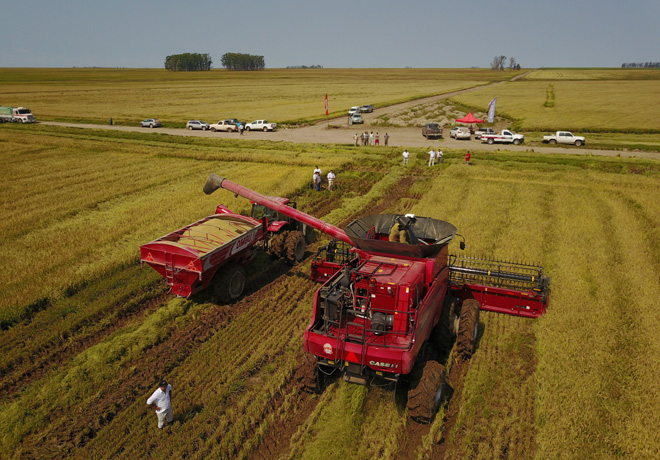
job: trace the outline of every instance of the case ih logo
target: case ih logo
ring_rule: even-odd
[[[231,256],[237,253],[251,244],[254,238],[254,232],[250,232],[238,239],[233,246],[231,252]]]
[[[378,367],[395,369],[398,368],[398,364],[375,361],[371,360],[373,361],[369,361],[369,365]]]

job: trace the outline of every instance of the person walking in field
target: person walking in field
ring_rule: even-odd
[[[384,146],[388,146],[388,144],[389,136],[387,132],[386,132],[384,136]]]
[[[320,191],[321,182],[322,182],[321,174],[316,172],[315,172],[313,176],[313,182],[315,189],[317,192]]]
[[[438,161],[437,162],[438,164],[442,163],[443,159],[443,153],[439,148],[436,154],[436,156]]]
[[[403,153],[403,166],[408,165],[409,155],[409,153],[407,149],[405,149]]]
[[[333,187],[333,183],[336,176],[333,170],[332,170],[328,173],[327,177],[328,183],[328,190],[331,191],[332,191]]]
[[[147,400],[147,405],[156,411],[156,413],[158,420],[158,428],[162,429],[167,420],[167,423],[171,423],[173,419],[173,413],[171,404],[172,392],[172,386],[164,379],[160,381],[159,386]]]
[[[466,165],[469,165],[470,160],[471,156],[470,152],[468,151],[465,156],[465,159]]]
[[[430,167],[434,165],[435,163],[436,154],[434,150],[432,148],[428,153],[429,157],[429,161],[428,166]]]

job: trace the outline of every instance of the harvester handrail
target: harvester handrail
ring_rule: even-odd
[[[208,179],[203,189],[205,194],[209,195],[219,188],[223,188],[252,201],[258,204],[267,206],[269,208],[289,217],[304,223],[332,237],[343,241],[352,245],[353,243],[344,231],[337,227],[277,201],[252,190],[246,188],[216,174],[211,174]]]

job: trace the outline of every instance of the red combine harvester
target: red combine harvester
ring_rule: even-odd
[[[457,257],[449,255],[448,246],[458,230],[452,224],[431,218],[391,214],[373,215],[354,220],[343,230],[212,173],[203,189],[207,195],[222,187],[336,238],[320,252],[314,263],[312,277],[325,282],[315,295],[312,319],[304,334],[304,350],[315,356],[318,377],[340,371],[346,381],[364,384],[376,379],[397,383],[404,376],[409,378],[408,409],[412,418],[420,422],[431,422],[442,398],[445,381],[445,368],[431,357],[438,355],[429,351],[436,347],[450,349],[455,338],[459,355],[466,360],[473,354],[477,340],[479,309],[483,309],[534,318],[546,312],[549,291],[549,279],[543,275],[542,268],[528,265]]]

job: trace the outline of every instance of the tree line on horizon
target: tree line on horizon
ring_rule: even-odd
[[[656,68],[660,67],[660,62],[645,62],[643,63],[624,63],[620,66],[623,68]]]
[[[511,57],[509,59],[509,63],[507,67],[506,63],[507,57],[502,55],[494,57],[490,64],[492,70],[501,70],[503,71],[506,67],[510,70],[520,70],[521,67],[520,64],[516,62],[515,58]]]
[[[241,53],[225,53],[221,59],[221,64],[228,70],[238,71],[257,70],[264,70],[265,66],[264,56],[260,56]]]
[[[172,71],[202,71],[211,69],[212,59],[208,53],[203,54],[197,53],[182,53],[184,54],[179,54],[167,56],[165,60],[165,69]]]

